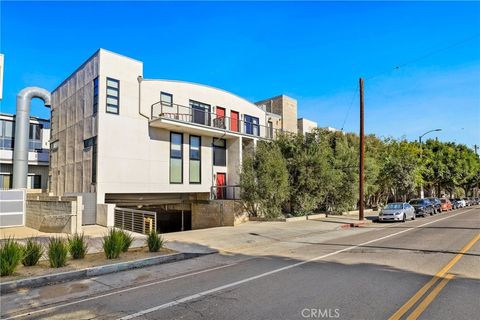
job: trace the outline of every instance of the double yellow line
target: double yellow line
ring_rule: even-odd
[[[422,298],[427,291],[441,279],[440,283],[435,287],[415,309],[408,317],[407,320],[416,320],[431,303],[450,280],[454,278],[454,275],[447,273],[476,242],[480,240],[480,233],[479,233],[465,245],[455,257],[438,272],[434,275],[432,279],[428,282],[419,290],[401,307],[388,319],[391,320],[399,320],[413,306]]]

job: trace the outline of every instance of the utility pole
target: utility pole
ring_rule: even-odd
[[[359,78],[360,100],[360,144],[359,151],[360,149],[359,160],[359,219],[360,221],[364,220],[364,204],[365,206],[364,199],[364,161],[365,149],[364,126],[364,82],[363,78]]]
[[[479,147],[476,143],[474,146],[475,154],[478,155],[478,149]]]

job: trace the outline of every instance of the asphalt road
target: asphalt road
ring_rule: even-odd
[[[285,241],[271,248],[266,247],[264,255],[243,253],[218,254],[176,263],[78,281],[2,296],[2,318],[59,319],[418,319],[480,319],[480,209],[476,207],[463,209],[405,223],[376,224],[349,231],[341,231],[329,237],[310,235]]]

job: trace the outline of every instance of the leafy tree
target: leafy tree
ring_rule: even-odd
[[[253,215],[258,215],[270,218],[278,217],[281,213],[282,204],[287,198],[289,193],[288,174],[286,163],[277,145],[273,143],[261,141],[257,143],[257,147],[253,155],[246,155],[243,164],[243,169],[241,175],[242,197],[248,211]]]

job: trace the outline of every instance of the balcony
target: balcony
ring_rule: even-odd
[[[171,130],[177,130],[182,127],[190,132],[205,135],[210,135],[214,136],[220,133],[229,136],[238,136],[240,135],[255,138],[268,139],[272,139],[279,134],[281,130],[266,126],[253,122],[248,122],[244,120],[225,116],[220,116],[202,108],[185,106],[176,104],[161,102],[151,105],[151,117],[150,126],[164,128]]]

